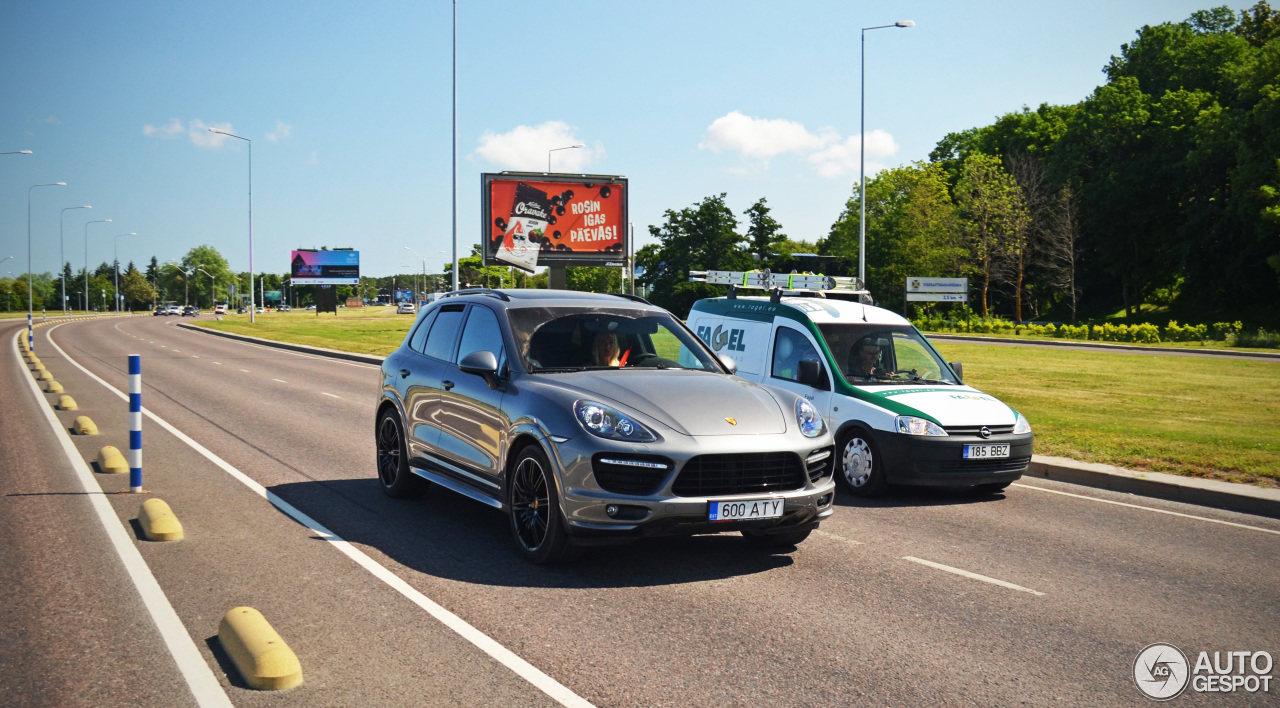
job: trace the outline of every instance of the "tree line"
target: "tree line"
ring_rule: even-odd
[[[1137,320],[1154,309],[1191,321],[1236,320],[1274,326],[1280,318],[1280,14],[1261,1],[1238,16],[1226,6],[1195,12],[1185,21],[1144,27],[1104,66],[1105,82],[1078,104],[1045,105],[1000,116],[993,123],[945,135],[926,160],[884,170],[866,182],[866,257],[868,286],[879,303],[900,310],[907,276],[970,277],[972,306],[980,315],[999,313],[1014,319],[1100,319],[1119,312]],[[682,210],[667,210],[663,224],[649,228],[656,242],[636,255],[656,301],[682,314],[697,297],[720,294],[723,288],[688,282],[688,270],[768,268],[856,274],[860,204],[857,184],[843,211],[825,236],[812,245],[785,238],[762,198],[744,213],[745,231],[720,194]],[[816,256],[794,256],[798,248]]]

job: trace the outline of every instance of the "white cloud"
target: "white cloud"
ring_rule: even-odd
[[[834,129],[824,127],[811,132],[801,123],[784,119],[767,119],[747,116],[736,110],[714,120],[707,129],[703,140],[697,147],[715,152],[738,152],[745,160],[746,164],[725,169],[734,174],[752,174],[767,169],[770,158],[787,153],[805,155],[821,176],[834,179],[857,171],[861,140],[856,135],[843,140]],[[897,153],[898,145],[890,134],[881,129],[867,133],[867,172],[872,174],[884,168],[882,161]]]
[[[582,143],[576,135],[576,129],[561,121],[550,121],[534,127],[520,125],[507,133],[497,134],[487,131],[479,138],[480,146],[472,153],[497,166],[515,170],[542,171],[547,169],[548,151]],[[583,172],[586,166],[604,156],[604,148],[598,141],[595,146],[564,150],[556,150],[552,156],[552,169],[557,172]]]
[[[820,175],[829,178],[837,178],[849,174],[858,173],[861,142],[859,136],[855,135],[841,142],[809,155],[807,160],[816,165]],[[892,135],[880,129],[868,132],[866,136],[866,172],[871,176],[885,167],[882,161],[892,156],[898,151],[899,147]]]
[[[700,149],[708,149],[714,152],[736,151],[749,158],[764,160],[786,152],[797,152],[802,153],[820,149],[839,137],[829,129],[824,129],[815,134],[807,130],[802,124],[784,119],[765,119],[746,116],[737,111],[733,111],[717,119],[708,127],[704,141],[698,144]]]
[[[292,133],[293,127],[283,122],[278,122],[275,130],[265,136],[266,139],[273,142],[280,140],[286,140],[290,138]]]
[[[208,124],[199,119],[195,119],[184,125],[180,119],[172,118],[169,122],[158,127],[152,124],[144,125],[142,131],[145,136],[161,139],[172,139],[181,137],[185,135],[196,147],[203,149],[220,149],[229,138],[225,135],[209,132],[210,127],[233,132],[231,124],[227,122]]]

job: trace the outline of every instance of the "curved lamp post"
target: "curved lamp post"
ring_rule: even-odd
[[[249,203],[249,264],[251,304],[249,310],[251,323],[255,322],[256,303],[254,301],[254,296],[252,284],[252,273],[254,272],[253,249],[252,186],[252,140],[248,138],[215,128],[208,128],[211,132],[242,140],[248,143],[248,175]]]
[[[211,278],[211,292],[210,311],[215,307],[215,276],[199,267],[195,269]]]
[[[862,28],[861,39],[861,97],[860,120],[860,224],[859,247],[859,269],[858,276],[861,283],[860,287],[865,288],[865,239],[866,227],[865,204],[866,190],[865,175],[865,31],[886,28],[906,28],[916,26],[913,20],[905,20],[889,25]]]
[[[66,186],[65,182],[32,185],[28,191],[28,295],[29,302],[28,323],[28,347],[34,352],[33,327],[33,299],[32,252],[31,229],[31,193],[36,187],[57,186]]]
[[[62,209],[60,215],[60,266],[67,263],[65,259],[65,253],[63,232],[63,228],[65,212],[70,210],[85,209],[93,209],[89,204],[84,206],[70,207]],[[60,279],[62,286],[62,308],[64,317],[67,313],[66,280],[64,273],[64,268],[60,267]]]
[[[582,144],[575,144],[573,145],[567,146],[548,150],[548,173],[552,172],[551,171],[551,153],[558,151],[572,149],[576,149],[586,147]]]

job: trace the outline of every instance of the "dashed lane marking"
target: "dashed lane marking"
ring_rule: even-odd
[[[824,531],[818,529],[816,535],[834,540],[840,542],[852,545],[865,545],[863,542],[848,538]]]
[[[322,395],[328,396],[336,399],[340,399],[341,401],[341,397],[327,392],[321,392]]]
[[[1001,580],[982,575],[961,569],[914,557],[908,556],[902,559],[946,572],[1013,590],[1032,594],[1038,596],[1043,596],[1045,593],[1034,590]]]
[[[1221,520],[1175,512],[1156,508],[1143,506],[1060,491],[1037,486],[1018,483],[1014,483],[1013,486],[1097,502],[1195,520],[1213,523],[1260,532],[1280,535],[1280,531]]]
[[[249,373],[250,373],[249,370],[241,368],[242,369],[239,369],[240,372]]]
[[[213,364],[218,365],[222,365],[222,363],[220,362],[214,361]]]
[[[436,603],[388,569],[307,515],[286,502],[166,421],[144,407],[143,414],[244,485],[305,527],[383,582],[398,592],[483,652],[521,677],[559,703],[569,708],[594,708],[594,705],[445,608]],[[48,336],[49,342],[70,363],[123,400],[128,400],[127,395],[90,371],[68,355]],[[68,437],[64,444],[74,450]],[[123,528],[117,523],[116,527],[123,536]],[[46,415],[52,415],[45,406]]]
[[[273,378],[272,380],[278,382],[287,384],[288,382],[277,378]]]

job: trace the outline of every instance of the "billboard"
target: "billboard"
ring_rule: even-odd
[[[559,175],[544,173],[506,173],[482,174],[482,252],[485,265],[514,265],[530,269],[533,261],[538,265],[559,264],[594,266],[609,264],[620,265],[627,253],[628,183],[625,177],[602,175]]]
[[[296,250],[291,252],[291,282],[296,285],[355,285],[359,283],[359,252],[352,250],[321,251],[317,250]]]

